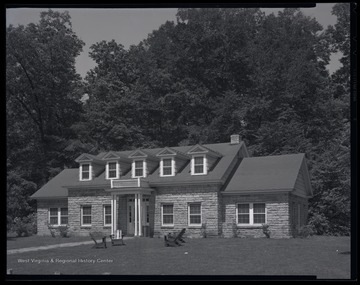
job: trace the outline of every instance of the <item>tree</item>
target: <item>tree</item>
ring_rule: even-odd
[[[82,111],[80,99],[82,95],[82,85],[80,76],[75,72],[75,59],[80,53],[84,44],[73,32],[68,12],[61,13],[50,10],[41,13],[39,23],[15,27],[11,25],[6,29],[6,102],[8,178],[14,181],[8,185],[8,193],[12,193],[7,204],[13,204],[20,207],[19,211],[11,212],[11,216],[20,214],[29,210],[26,205],[22,205],[20,200],[27,201],[27,197],[37,188],[41,186],[65,167],[73,164],[73,153],[66,153],[65,149],[72,138],[76,137],[71,128],[72,124],[77,121]],[[32,191],[19,191],[22,186]]]

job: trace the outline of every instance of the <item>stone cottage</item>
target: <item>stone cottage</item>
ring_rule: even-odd
[[[264,237],[263,225],[268,225],[272,238],[288,238],[306,222],[308,209],[308,199],[312,196],[312,192],[305,154],[291,154],[274,156],[250,157],[244,143],[240,140],[238,135],[232,135],[229,143],[223,143],[149,149],[139,149],[131,151],[111,151],[94,155],[83,153],[76,160],[80,168],[72,169],[65,169],[31,196],[37,200],[37,226],[39,235],[50,235],[48,224],[55,228],[67,224],[74,235],[87,235],[91,230],[109,235],[117,230],[128,236],[138,236],[161,237],[170,232],[175,232],[185,228],[187,237],[201,237],[205,232],[208,237],[226,237],[241,236]]]

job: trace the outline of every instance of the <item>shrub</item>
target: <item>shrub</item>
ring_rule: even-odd
[[[301,238],[307,238],[312,235],[314,234],[314,233],[311,226],[310,225],[307,225],[300,227],[298,231],[297,232],[297,236]]]
[[[267,238],[270,238],[271,231],[269,229],[269,225],[265,224],[263,224],[262,227],[263,232]]]
[[[206,223],[202,223],[201,228],[201,236],[204,238],[208,237],[207,236],[206,227]]]
[[[69,226],[67,225],[63,225],[65,226],[59,226],[58,229],[61,237],[65,238],[69,237]]]
[[[232,229],[233,237],[236,237],[234,238],[238,237],[237,226],[237,224],[235,220],[234,220],[232,224]]]
[[[21,217],[16,217],[14,220],[13,224],[12,229],[16,233],[18,237],[25,236],[29,236],[35,234],[36,234],[37,230],[36,221],[36,212],[25,217],[19,218]]]

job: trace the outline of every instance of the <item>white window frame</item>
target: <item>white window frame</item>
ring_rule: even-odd
[[[193,203],[188,203],[188,226],[201,226],[202,224],[202,206],[200,202],[191,202]],[[196,216],[200,215],[200,223],[191,223],[190,220],[191,222],[190,215],[191,217],[190,209],[191,205],[200,205],[200,214],[193,214],[191,215],[196,215]]]
[[[80,166],[79,171],[80,169],[79,175],[80,175],[79,179],[80,177],[80,181],[88,181],[92,180],[92,165],[89,161],[88,163],[81,163]],[[83,179],[83,166],[85,165],[89,165],[89,178],[85,179]]]
[[[165,227],[173,227],[174,225],[174,204],[170,203],[165,203],[161,205],[161,225]],[[173,223],[171,224],[168,223],[164,224],[164,218],[163,207],[165,206],[172,206],[172,213],[173,219]],[[168,215],[170,214],[165,214]]]
[[[117,161],[109,161],[108,163],[107,161],[106,168],[106,179],[110,180],[113,179],[119,179],[119,162]],[[116,163],[116,176],[114,177],[109,177],[110,172],[109,165],[111,163]]]
[[[90,205],[82,205],[81,208],[81,226],[91,226],[92,224],[92,206]],[[84,218],[83,212],[83,208],[86,207],[90,207],[91,211],[90,217],[91,219],[91,223],[89,224],[84,224],[83,221],[83,216]],[[88,216],[90,215],[85,215]]]
[[[175,174],[175,161],[173,157],[163,157],[165,158],[161,158],[160,165],[160,176],[163,177],[167,177],[174,176]],[[163,162],[165,160],[171,160],[171,174],[169,174],[165,175],[163,169],[164,171],[164,167]],[[168,166],[167,167],[168,169]]]
[[[267,204],[263,202],[251,202],[247,203],[237,203],[236,206],[236,221],[237,225],[244,226],[255,225],[259,225],[266,224],[267,222]],[[265,222],[263,223],[254,223],[254,204],[265,204]],[[239,223],[238,218],[238,205],[242,205],[244,204],[249,205],[249,223]]]
[[[191,175],[207,175],[207,158],[205,154],[201,154],[203,155],[193,155],[191,161]],[[195,173],[195,158],[197,158],[199,157],[203,158],[203,172],[201,173]]]
[[[48,221],[49,225],[56,226],[66,225],[69,223],[65,224],[62,224],[61,221],[61,217],[67,217],[70,215],[64,216],[62,216],[61,213],[61,209],[65,208],[68,209],[68,207],[49,207],[48,212]],[[51,224],[51,219],[50,221],[51,215],[50,216],[51,212],[50,209],[57,209],[57,223],[55,224]]]
[[[132,178],[145,177],[146,177],[146,163],[145,159],[135,159],[134,161],[133,159],[132,166]],[[136,176],[135,173],[136,175],[135,166],[137,161],[142,161],[143,163],[143,175],[141,176]]]
[[[112,222],[112,217],[111,204],[107,204],[103,205],[103,225],[106,226],[111,226]],[[110,222],[111,223],[106,223],[106,216],[110,216],[111,217]],[[110,214],[106,214],[106,207],[110,207]]]

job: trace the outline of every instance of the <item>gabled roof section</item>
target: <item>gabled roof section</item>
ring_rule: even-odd
[[[155,155],[158,157],[162,157],[177,156],[177,157],[185,159],[185,160],[190,159],[189,156],[181,152],[169,147],[166,147],[160,151]]]
[[[111,151],[107,153],[102,157],[102,160],[109,160],[118,159],[121,157],[115,153],[116,152]]]
[[[191,148],[187,153],[188,155],[201,154],[207,154],[216,158],[220,158],[223,156],[222,154],[211,149],[202,145],[197,144]]]
[[[229,193],[247,193],[249,192],[256,193],[260,191],[291,191],[294,189],[297,178],[300,172],[306,168],[305,161],[305,156],[302,152],[301,154],[295,154],[259,157],[244,157],[229,183],[224,191],[224,194]],[[310,186],[310,182],[308,178],[306,178],[307,182],[306,183],[308,188]],[[311,195],[311,189],[307,192]]]
[[[95,162],[101,164],[105,163],[104,162],[95,156],[90,154],[84,153],[85,154],[81,154],[77,159],[76,157],[75,162],[81,163],[84,162]]]
[[[140,149],[138,149],[134,151],[130,153],[131,154],[127,157],[131,159],[140,158],[145,158],[154,160],[158,160],[159,159],[152,154]]]

